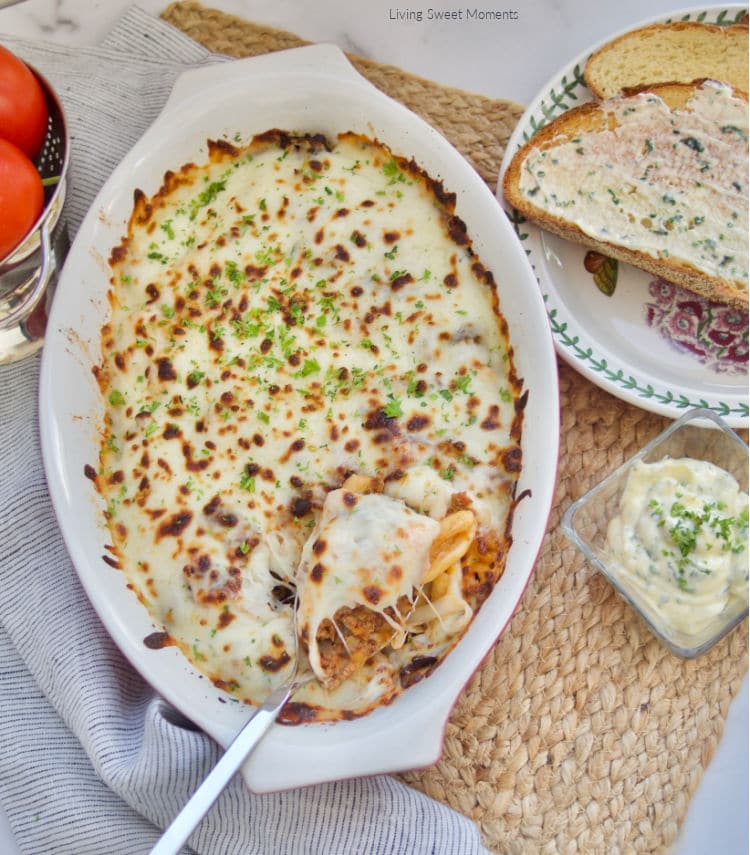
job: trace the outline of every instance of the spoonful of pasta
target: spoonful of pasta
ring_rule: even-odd
[[[398,652],[408,635],[423,632],[431,623],[450,624],[453,635],[469,622],[472,613],[462,596],[448,597],[450,585],[461,587],[460,560],[473,540],[477,526],[473,511],[459,510],[438,521],[383,493],[383,484],[377,479],[354,474],[338,489],[327,494],[316,529],[303,548],[297,581],[299,600],[299,628],[314,675],[326,689],[333,690],[372,661],[386,647]]]

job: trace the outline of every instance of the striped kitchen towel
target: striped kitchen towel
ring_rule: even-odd
[[[39,443],[37,409],[39,356],[0,368],[0,774],[0,801],[21,853],[65,855],[145,853],[218,760],[221,748],[162,701],[119,653],[91,607],[72,567],[48,496]],[[236,777],[190,839],[191,851],[213,855],[261,853],[347,853],[453,853],[457,855],[486,852],[473,822],[386,775],[261,796],[250,793]],[[190,66],[229,60],[212,55],[164,22],[133,8],[99,47],[80,49],[1,38],[1,42],[36,67],[55,86],[67,113],[72,150],[65,214],[72,237],[103,181],[162,108],[177,75]]]

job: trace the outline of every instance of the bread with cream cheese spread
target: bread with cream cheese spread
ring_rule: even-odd
[[[748,92],[748,27],[746,18],[744,23],[722,26],[694,21],[680,21],[646,26],[630,31],[607,43],[593,53],[584,67],[584,78],[589,89],[598,98],[607,98],[631,88],[668,82],[692,82],[697,79],[709,78],[724,82],[744,91]]]
[[[707,298],[739,307],[748,306],[748,95],[712,80],[689,84],[667,84],[573,107],[546,125],[516,151],[505,173],[502,184],[505,200],[523,216],[545,230],[676,283]]]

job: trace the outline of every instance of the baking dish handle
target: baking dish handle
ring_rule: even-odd
[[[206,92],[218,86],[224,90],[231,87],[235,81],[240,83],[250,75],[309,73],[313,75],[359,80],[368,85],[372,85],[355,70],[342,50],[333,44],[315,44],[242,59],[228,60],[219,57],[214,63],[186,71],[179,76],[175,83],[165,106],[165,111],[200,92]]]

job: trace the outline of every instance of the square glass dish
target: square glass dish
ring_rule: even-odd
[[[747,511],[734,515],[720,510],[724,503],[712,503],[703,497],[696,499],[684,498],[688,492],[670,474],[655,475],[656,465],[647,476],[640,462],[672,467],[669,457],[676,462],[683,458],[711,463],[733,476],[743,494],[748,492],[748,445],[711,410],[697,408],[684,414],[636,454],[568,508],[562,522],[565,534],[645,621],[651,630],[674,654],[688,659],[706,652],[748,615],[747,580],[748,555],[747,538]],[[728,584],[719,583],[720,571],[714,560],[722,553],[744,580],[727,595]],[[693,476],[699,494],[713,483],[710,471]],[[632,528],[621,523],[625,515],[623,495],[634,469],[626,501],[628,518],[638,517],[638,524]],[[636,483],[644,485],[639,498],[630,493]],[[613,547],[608,534],[613,518],[620,519],[612,525]],[[629,555],[625,561],[616,556]]]

